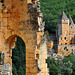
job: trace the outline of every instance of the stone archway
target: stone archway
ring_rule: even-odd
[[[40,10],[40,2],[36,0],[3,0],[5,1],[1,3],[0,1],[0,7],[1,5],[0,10],[0,40],[1,38],[0,43],[0,51],[4,52],[5,53],[5,57],[4,61],[5,59],[4,63],[7,63],[5,64],[9,63],[11,68],[11,70],[10,75],[12,75],[12,62],[11,57],[12,55],[11,50],[14,46],[14,42],[16,41],[16,37],[18,36],[21,37],[24,42],[26,46],[26,75],[38,75],[36,74],[40,75],[38,69],[39,69],[38,66],[37,62],[39,63],[39,62],[41,63],[40,61],[39,61],[35,61],[39,59],[42,60],[39,58],[40,54],[39,51],[40,43],[43,38],[44,32],[44,25],[45,25],[42,19],[43,18],[42,13]],[[43,70],[41,70],[42,72],[40,73],[47,75],[49,75],[44,73],[47,73],[47,65],[45,61],[45,60],[47,56],[46,54],[46,57],[42,57],[45,59],[43,59],[44,61],[41,68]],[[42,52],[43,47],[41,50]],[[48,50],[46,49],[45,49],[46,51]],[[44,68],[43,66],[44,63]],[[9,66],[8,64],[7,66]]]
[[[12,0],[14,1],[8,0],[4,0],[4,2],[2,3],[0,3],[1,7],[0,12],[1,10],[0,15],[0,20],[1,18],[0,22],[1,26],[0,24],[0,40],[1,38],[0,43],[0,51],[6,52],[5,53],[5,57],[4,61],[5,59],[4,63],[6,63],[10,64],[11,70],[11,75],[12,75],[12,62],[11,57],[12,55],[11,50],[14,46],[15,39],[16,35],[21,37],[25,43],[26,45],[26,75],[35,75],[37,74],[37,70],[35,56],[35,52],[37,41],[37,36],[38,24],[36,23],[36,18],[35,20],[35,23],[33,23],[33,19],[31,22],[30,12],[28,15],[28,11],[27,2],[26,0]],[[34,12],[35,16],[35,19],[37,16],[36,17],[36,12]]]
[[[26,47],[24,41],[18,36],[17,35],[17,39],[15,43],[15,48],[12,49],[12,74],[15,75],[26,75]]]
[[[15,46],[16,38],[18,36],[15,35],[13,35],[11,36],[5,40],[3,49],[4,51],[4,56],[5,56],[4,60],[4,64],[9,64],[10,66],[10,75],[12,75],[12,57],[11,59],[12,55],[12,50]]]
[[[28,41],[27,39],[26,48],[26,75],[32,74],[32,75],[37,73],[37,69],[35,57],[35,51],[31,49],[34,49],[34,46],[33,48],[31,44],[30,43],[34,40],[29,41],[29,43],[28,45]],[[10,74],[11,73],[10,75],[12,75],[12,58],[11,60],[12,54],[12,48],[16,47],[15,46],[15,43],[17,35],[13,35],[11,36],[7,39],[5,41],[3,48],[5,55],[4,63],[6,64],[6,63],[10,64],[11,70]],[[26,39],[25,38],[25,40],[26,40]],[[25,41],[24,40],[24,42],[25,42]]]
[[[4,62],[5,64],[10,64],[10,67],[11,69],[10,69],[10,72],[11,74],[10,75],[12,75],[12,61],[13,59],[12,59],[12,52],[15,46],[15,43],[17,41],[17,37],[21,38],[19,36],[15,35],[10,36],[8,39],[5,41],[5,44],[4,44],[4,53],[5,53],[5,59],[4,59]],[[24,59],[26,61],[26,58]],[[26,65],[26,62],[25,62],[25,65]],[[26,43],[22,40],[23,42]],[[25,50],[26,51],[26,49]],[[26,55],[26,54],[25,55]],[[26,56],[25,56],[26,57]],[[20,59],[19,60],[20,60]],[[15,62],[16,63],[16,62]],[[19,66],[19,65],[18,65]]]

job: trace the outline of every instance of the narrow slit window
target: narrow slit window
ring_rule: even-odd
[[[66,40],[66,37],[63,38]]]

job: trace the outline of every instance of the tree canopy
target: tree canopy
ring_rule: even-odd
[[[26,65],[25,62],[26,64],[25,59],[25,53],[26,49],[25,51],[25,45],[22,39],[21,39],[18,35],[17,40],[15,44],[15,47],[12,51],[12,61],[13,65],[12,63],[13,69],[12,68],[13,75],[25,75],[25,68],[26,70],[25,65]]]
[[[40,0],[41,4],[41,11],[42,11],[44,16],[44,20],[46,23],[45,30],[49,31],[49,33],[55,33],[56,29],[57,19],[59,18],[63,11],[68,15],[71,14],[72,17],[75,23],[75,17],[74,19],[75,15],[75,0]]]
[[[48,58],[47,61],[48,66],[49,70],[49,74],[52,75],[75,75],[75,56],[71,55],[67,56],[62,60],[57,59],[59,60],[55,60],[53,57],[52,59]]]

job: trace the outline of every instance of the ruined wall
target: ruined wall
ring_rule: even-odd
[[[1,3],[2,8],[0,10],[1,11],[0,14],[1,27],[0,32],[0,40],[1,38],[0,43],[0,51],[2,51],[6,54],[5,55],[4,63],[6,63],[10,64],[11,68],[11,74],[9,75],[12,75],[12,58],[11,60],[12,53],[11,48],[12,50],[11,43],[13,42],[11,42],[16,36],[20,36],[23,40],[25,42],[26,48],[26,75],[36,75],[37,73],[37,69],[35,65],[36,65],[35,57],[36,41],[37,39],[36,38],[37,34],[36,33],[38,29],[37,30],[38,26],[38,23],[36,21],[37,16],[36,16],[37,12],[34,11],[34,7],[32,12],[34,13],[35,17],[34,17],[32,16],[33,14],[31,14],[31,10],[30,12],[28,8],[27,4],[28,5],[26,0],[21,0],[23,1],[19,0],[15,0],[11,1],[9,0],[5,0],[4,3]],[[34,18],[35,18],[35,22],[34,23]],[[32,5],[33,7],[33,4]]]
[[[38,50],[39,44],[43,36],[44,32],[44,25],[45,25],[43,21],[42,20],[42,14],[40,10],[40,5],[39,1],[35,0],[11,0],[13,1],[9,0],[4,0],[4,2],[2,3],[0,3],[0,40],[1,38],[0,43],[0,51],[4,52],[5,56],[4,62],[5,64],[9,64],[11,68],[10,71],[10,75],[12,75],[12,58],[11,60],[12,52],[12,47],[13,49],[15,45],[16,37],[19,36],[23,40],[26,46],[26,75],[37,75],[38,71],[39,73],[38,66],[36,59],[38,60],[39,58],[40,53],[38,53]]]
[[[39,53],[40,55],[39,54],[38,64],[40,71],[37,75],[49,75],[49,72],[46,61],[47,57],[47,41],[46,36],[45,34],[40,43]]]

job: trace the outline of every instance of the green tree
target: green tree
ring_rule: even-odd
[[[66,56],[63,60],[64,63],[70,61],[72,64],[72,68],[73,70],[72,75],[75,75],[75,56],[71,55],[67,55],[69,56]]]
[[[46,30],[50,32],[48,33],[55,33],[56,29],[57,19],[59,18],[63,11],[66,11],[64,12],[68,15],[70,13],[75,23],[75,0],[40,0],[41,4],[41,11],[42,11],[44,16],[44,20],[46,24],[45,27],[45,32]]]
[[[45,34],[47,35],[47,39],[49,42],[50,38],[49,33],[48,31],[45,31]]]
[[[15,44],[15,47],[12,51],[12,56],[13,70],[13,74],[16,75],[25,75],[25,61],[26,63],[25,56],[25,45],[23,41],[20,37],[17,37],[17,40]]]
[[[56,60],[53,58],[50,59],[49,57],[47,60],[47,62],[49,70],[49,74],[52,75],[75,75],[75,56],[71,55],[67,56],[62,60],[58,60],[60,59]]]
[[[61,75],[72,75],[72,71],[73,73],[72,68],[72,64],[69,60],[68,62],[65,62],[61,67]]]
[[[60,69],[58,64],[57,63],[54,58],[50,59],[48,57],[47,62],[49,70],[49,74],[52,75],[61,75]]]
[[[12,69],[13,75],[18,75],[16,68],[14,64],[12,64],[13,68]]]

